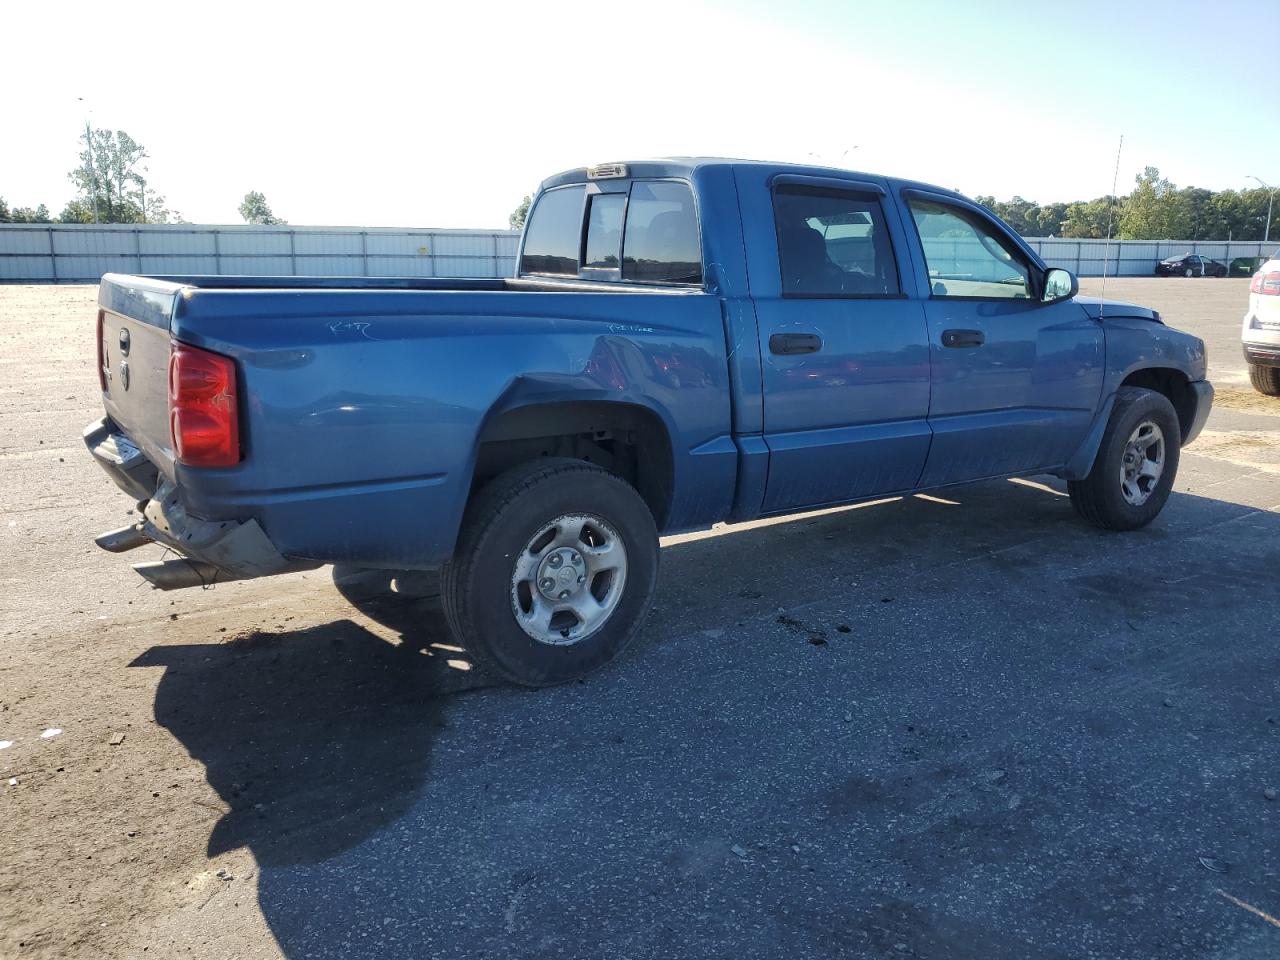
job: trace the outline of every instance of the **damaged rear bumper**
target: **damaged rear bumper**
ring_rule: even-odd
[[[286,558],[280,553],[256,520],[206,520],[187,513],[174,482],[165,477],[108,418],[91,424],[84,432],[85,443],[93,456],[118,486],[139,501],[143,518],[140,522],[100,535],[94,541],[109,552],[124,552],[149,543],[158,543],[179,554],[179,558],[134,564],[133,569],[159,589],[206,586],[223,581],[253,578],[314,568],[319,562]]]

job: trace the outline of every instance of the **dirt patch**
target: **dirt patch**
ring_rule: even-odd
[[[1280,417],[1280,397],[1267,396],[1250,389],[1243,389],[1230,386],[1215,385],[1214,406],[1245,412],[1262,414]]]

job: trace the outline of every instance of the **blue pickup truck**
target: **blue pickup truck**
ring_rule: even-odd
[[[440,569],[444,611],[453,631],[478,663],[517,683],[542,686],[576,677],[614,657],[638,631],[654,592],[659,534],[1010,475],[1051,474],[1066,479],[1076,511],[1103,529],[1135,530],[1158,515],[1173,485],[1181,448],[1198,434],[1213,402],[1202,341],[1165,326],[1153,309],[1080,297],[1072,274],[1046,265],[991,212],[956,193],[924,184],[831,169],[717,159],[680,158],[579,168],[546,179],[533,199],[514,279],[369,279],[104,276],[100,287],[97,340],[105,417],[84,431],[89,451],[141,508],[142,522],[98,537],[100,546],[118,552],[156,541],[179,556],[134,567],[159,588],[201,585],[335,563],[387,569]]]

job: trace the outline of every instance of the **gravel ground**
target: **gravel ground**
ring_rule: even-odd
[[[1108,280],[1108,296],[1156,305],[1170,321],[1206,337],[1221,397],[1203,438],[1185,452],[1176,492],[1158,522],[1138,534],[1106,535],[1076,522],[1057,481],[1002,482],[668,540],[655,616],[623,660],[582,683],[536,693],[508,688],[467,669],[431,599],[389,601],[377,583],[319,572],[171,594],[152,592],[90,536],[128,521],[130,505],[82,451],[79,429],[97,415],[91,287],[0,287],[1,512],[0,753],[0,957],[66,958],[207,956],[249,958],[655,957],[1204,958],[1255,960],[1280,956],[1280,799],[1280,672],[1274,625],[1280,620],[1280,404],[1245,392],[1237,337],[1246,288],[1239,280]]]

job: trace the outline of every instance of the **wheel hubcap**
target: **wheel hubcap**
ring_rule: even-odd
[[[511,605],[517,621],[528,636],[541,643],[563,646],[581,642],[602,628],[621,600],[627,569],[626,548],[615,529],[600,518],[587,515],[563,515],[540,529],[528,542],[515,561],[511,584]]]
[[[1163,473],[1165,461],[1165,439],[1161,429],[1154,421],[1144,420],[1135,428],[1125,446],[1120,469],[1120,480],[1123,497],[1130,505],[1139,506],[1145,504],[1156,488]]]

